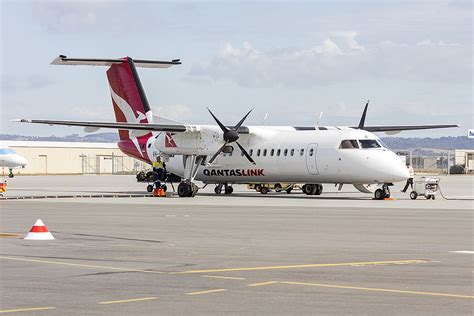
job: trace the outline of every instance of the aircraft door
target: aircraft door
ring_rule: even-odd
[[[306,155],[306,163],[309,174],[314,175],[318,175],[319,173],[317,166],[317,152],[318,144],[311,144],[307,146]]]

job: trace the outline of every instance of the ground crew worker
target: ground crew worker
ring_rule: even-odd
[[[159,182],[163,180],[164,169],[164,165],[162,161],[160,156],[159,155],[156,159],[156,162],[153,163],[153,170],[156,174],[156,180],[155,185],[157,188],[162,184]]]
[[[408,177],[405,187],[400,191],[404,193],[407,191],[407,190],[410,185],[412,190],[413,190],[413,184],[414,174],[414,170],[412,166],[410,165],[406,168],[408,168],[409,174],[409,179]]]

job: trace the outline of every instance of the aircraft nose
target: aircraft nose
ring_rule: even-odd
[[[27,160],[23,157],[19,155],[18,154],[15,158],[15,162],[20,166],[24,167],[25,166],[28,164]]]
[[[27,165],[28,163],[28,162],[24,157],[20,157],[20,163],[23,167]]]
[[[409,177],[410,175],[407,167],[401,161],[397,161],[397,163],[393,165],[392,170],[392,177],[394,182],[399,182],[406,181]]]

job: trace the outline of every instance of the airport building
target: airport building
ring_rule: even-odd
[[[29,141],[1,141],[22,156],[28,161],[28,165],[22,169],[14,169],[14,174],[33,175],[58,174],[135,174],[137,171],[149,168],[147,164],[126,155],[121,152],[116,143],[62,142]],[[3,167],[2,174],[8,174],[8,170]]]
[[[455,164],[458,165],[464,166],[467,172],[469,171],[473,171],[474,169],[474,150],[470,149],[471,150],[458,149],[456,150],[455,151]]]

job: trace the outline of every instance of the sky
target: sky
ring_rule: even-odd
[[[245,124],[261,125],[267,112],[266,125],[315,126],[321,111],[320,125],[357,126],[366,101],[370,100],[366,125],[461,124],[461,128],[427,131],[404,132],[396,136],[416,137],[465,136],[468,129],[474,128],[472,1],[287,1],[171,2],[149,1],[0,1],[1,19],[1,84],[0,133],[45,136],[53,135],[84,134],[82,128],[23,124],[10,122],[16,118],[115,121],[104,67],[54,66],[49,63],[60,54],[80,58],[115,58],[127,56],[138,59],[170,60],[180,58],[184,64],[166,69],[139,69],[141,80],[154,114],[193,124],[215,124],[205,108],[210,107],[225,124],[234,125],[249,109],[255,108]]]

